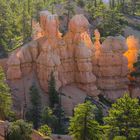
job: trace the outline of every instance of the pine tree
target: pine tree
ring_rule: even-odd
[[[41,97],[37,88],[35,84],[33,84],[30,89],[30,98],[31,106],[28,111],[26,117],[27,115],[27,120],[31,121],[32,122],[35,129],[36,129],[40,126],[41,118]]]
[[[127,94],[125,94],[122,98],[118,99],[117,99],[116,103],[114,103],[109,111],[109,115],[108,116],[104,118],[105,122],[105,123],[108,127],[106,133],[108,132],[109,136],[111,139],[116,136],[123,136],[127,138],[129,140],[136,140],[140,134],[140,106],[138,102],[138,99],[133,99]]]
[[[12,105],[12,100],[10,92],[10,89],[7,83],[6,82],[6,78],[4,73],[2,69],[2,67],[0,67],[0,119],[3,120],[7,119],[14,113],[11,111]]]
[[[104,123],[103,120],[103,110],[101,106],[98,106],[95,110],[95,119],[100,125]]]
[[[56,128],[58,125],[58,121],[57,117],[53,114],[53,112],[49,107],[45,107],[43,110],[42,115],[41,119],[42,117],[42,123],[43,125],[46,124],[51,128],[54,133],[56,129]]]
[[[50,79],[48,83],[48,91],[49,95],[50,107],[53,108],[54,108],[55,105],[59,103],[59,98],[58,94],[56,90],[56,86],[55,79],[53,73],[53,71],[50,76]]]
[[[59,128],[57,127],[56,126],[55,133],[60,134],[65,134],[67,130],[65,129],[67,129],[64,123],[64,121],[66,117],[65,118],[65,113],[61,105],[61,103],[57,104],[53,109],[53,114],[56,116]]]
[[[43,125],[44,124],[49,124],[47,125],[51,126],[51,122],[53,117],[52,118],[53,113],[52,115],[52,111],[49,107],[45,107],[42,112],[42,118],[41,116],[42,120]]]
[[[79,104],[74,110],[74,116],[70,119],[70,123],[69,132],[72,137],[74,137],[74,139],[79,140],[88,140],[86,139],[95,140],[99,140],[101,137],[101,129],[97,121],[95,121],[95,114],[94,116],[95,106],[89,101],[86,102],[82,104]]]

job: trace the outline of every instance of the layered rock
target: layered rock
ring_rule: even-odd
[[[92,53],[91,49],[88,48],[84,42],[82,42],[76,47],[75,52],[75,54],[77,66],[77,69],[75,74],[76,80],[76,84],[77,82],[78,87],[86,91],[87,91],[88,94],[92,96],[97,96],[99,93],[98,89],[97,91],[96,82],[96,78],[92,71]]]
[[[62,42],[60,45],[59,52],[61,61],[61,65],[59,71],[60,69],[59,74],[60,74],[59,76],[63,86],[74,83],[75,82],[74,78],[75,79],[74,75],[75,73],[75,63],[73,55],[69,50],[66,44],[67,43]]]
[[[93,70],[95,74],[97,77],[97,81],[99,89],[103,91],[101,92],[110,98],[114,99],[120,97],[128,89],[127,84],[128,86],[128,81],[127,77],[128,71],[127,64],[128,66],[127,58],[122,54],[127,51],[127,46],[123,37],[108,37],[103,43],[100,49],[100,53],[92,60],[96,63],[93,63]]]
[[[70,77],[73,78],[72,82],[76,83],[77,86],[82,89],[86,91],[89,95],[93,96],[97,96],[99,93],[96,86],[96,78],[92,71],[92,50],[93,46],[92,42],[90,38],[89,31],[89,23],[86,18],[82,15],[75,15],[70,21],[69,26],[69,30],[64,39],[66,43],[66,47],[68,52],[67,56],[68,54],[67,61],[69,57],[70,71],[71,72],[67,74],[71,74]]]
[[[7,75],[7,79],[12,80],[19,79],[23,76],[22,75],[20,64],[20,61],[17,55],[16,56],[16,52],[15,54],[13,53],[9,58],[7,63],[8,65]]]
[[[58,91],[59,87],[60,89],[61,83],[58,78],[58,70],[60,63],[61,65],[60,58],[57,54],[53,54],[51,46],[48,46],[45,44],[44,43],[42,48],[43,50],[40,54],[36,61],[37,63],[37,74],[41,87],[46,91],[48,91],[48,81],[50,80],[50,76],[52,72],[53,72],[56,82],[56,87]]]
[[[11,54],[8,60],[7,65],[8,63],[7,79],[11,79],[12,80],[21,78],[26,75],[32,71],[32,65],[36,58],[37,58],[38,54],[37,42],[35,41],[31,41],[31,42],[23,46],[18,50],[17,50]]]

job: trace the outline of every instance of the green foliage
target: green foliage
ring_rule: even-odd
[[[124,19],[123,14],[120,13],[116,7],[112,8],[107,7],[107,5],[106,5],[101,1],[99,1],[97,0],[95,4],[95,1],[90,0],[86,2],[86,6],[85,7],[86,11],[90,14],[91,20],[92,22],[92,20],[96,21],[96,28],[98,28],[101,33],[101,36],[105,37],[108,36],[114,36],[120,34],[122,34],[123,29],[125,20]]]
[[[54,107],[53,110],[53,114],[56,116],[59,128],[56,127],[55,132],[55,133],[60,134],[65,134],[67,130],[67,129],[64,123],[65,118],[65,114],[63,109],[61,105],[60,104],[60,103]]]
[[[51,126],[53,133],[55,130],[56,125],[57,127],[58,121],[58,120],[56,116],[54,115],[52,110],[48,107],[47,107],[43,109],[42,116],[42,124],[47,124],[50,128]]]
[[[64,14],[67,16],[67,25],[66,30],[68,27],[68,23],[70,18],[74,15],[76,6],[80,6],[81,7],[88,12],[90,17],[91,17],[91,21],[95,20],[95,21],[99,22],[99,27],[102,33],[102,36],[105,36],[119,34],[122,32],[123,25],[122,27],[122,16],[120,13],[131,15],[140,15],[140,5],[139,0],[110,0],[110,7],[102,2],[104,1],[102,0],[73,0],[75,1],[67,0],[14,0],[0,0],[0,46],[4,47],[5,52],[6,51],[10,51],[15,49],[19,47],[30,40],[31,39],[32,25],[32,19],[40,20],[39,19],[39,11],[44,10],[48,10],[53,13],[56,13],[55,8],[57,4],[61,4],[64,6],[65,12]],[[65,29],[63,32],[65,33]]]
[[[50,127],[47,125],[42,125],[39,129],[38,131],[44,135],[45,136],[51,136],[52,131]]]
[[[140,6],[139,0],[124,0],[126,1],[121,1],[117,3],[116,1],[115,6],[116,7],[117,7],[119,11],[125,14],[130,15],[135,15],[139,14],[140,10],[139,8]]]
[[[85,1],[83,0],[76,0],[78,6],[83,7],[85,6]]]
[[[95,111],[95,119],[99,124],[103,124],[104,123],[103,120],[103,110],[101,106],[100,106],[96,108]]]
[[[63,109],[58,105],[56,105],[55,108],[54,107],[52,111],[49,107],[44,108],[43,112],[42,113],[42,124],[46,124],[52,129],[53,133],[61,134],[65,134],[65,129],[66,129],[64,124],[63,122],[65,118],[65,115]]]
[[[91,18],[94,20],[98,18],[102,18],[104,13],[105,11],[106,13],[107,8],[105,4],[102,2],[97,1],[99,2],[97,3],[98,2],[94,3],[96,2],[92,0],[88,0],[86,3],[85,7],[86,11],[90,14]]]
[[[106,105],[106,106],[111,107],[112,103],[111,100],[110,100],[102,95],[101,94],[97,97],[99,97],[99,101]]]
[[[95,101],[92,97],[88,96],[86,96],[85,101],[85,102],[89,101],[94,105],[95,103],[94,116],[95,114],[95,119],[100,125],[104,123],[103,120],[103,106],[102,105],[97,102],[99,101]]]
[[[30,89],[30,98],[31,106],[28,111],[26,117],[27,115],[27,119],[32,122],[35,129],[37,129],[39,127],[41,119],[41,97],[37,88],[35,84],[33,84]]]
[[[49,99],[50,103],[50,108],[47,107],[43,110],[42,117],[43,124],[45,124],[49,125],[52,129],[53,132],[59,134],[64,134],[65,132],[65,127],[63,123],[64,119],[65,119],[64,110],[62,108],[60,99],[59,95],[61,95],[56,91],[55,84],[55,79],[53,75],[53,73],[52,71],[50,78],[50,80],[48,84]],[[59,125],[59,129],[58,127]]]
[[[114,136],[116,137],[112,140],[127,140],[126,137],[122,136]]]
[[[27,123],[22,120],[18,120],[15,122],[10,123],[10,124],[8,128],[7,139],[5,140],[31,140],[32,127],[33,126]]]
[[[118,9],[106,9],[108,10],[104,11],[102,17],[103,17],[101,21],[97,24],[97,27],[101,33],[101,35],[105,37],[108,36],[112,36],[119,35],[123,33],[124,23],[125,22],[124,19],[123,15],[116,10]]]
[[[130,95],[125,94],[124,96],[116,101],[116,103],[114,103],[109,111],[109,116],[104,119],[106,124],[108,127],[106,129],[106,133],[108,133],[110,138],[114,138],[114,136],[124,136],[129,140],[137,139],[140,134],[140,107],[138,101],[138,99],[133,99],[128,96]]]
[[[56,104],[60,103],[59,102],[59,98],[58,94],[56,90],[56,86],[55,79],[53,73],[53,71],[50,76],[50,79],[48,83],[48,90],[49,96],[50,106],[52,109],[55,105]]]
[[[32,20],[33,18],[37,20],[39,20],[39,12],[42,10],[48,9],[49,10],[52,12],[53,12],[52,10],[54,6],[58,1],[56,0],[15,0],[0,0],[0,46],[2,46],[8,51],[9,51],[21,46],[23,44],[27,42],[31,39],[32,25]]]
[[[10,119],[10,116],[14,115],[13,114],[12,110],[11,112],[12,105],[12,101],[10,91],[10,89],[7,83],[6,82],[6,78],[4,73],[2,67],[0,67],[0,119],[4,120],[6,119]]]
[[[30,31],[30,19],[29,15],[27,11],[27,0],[23,2],[22,1],[12,0],[6,1],[8,0],[0,0],[1,5],[0,6],[0,43],[4,48],[8,50],[14,48],[15,48],[23,44],[23,41],[27,39],[29,37]]]
[[[84,140],[88,139],[93,140],[99,140],[101,137],[101,129],[98,123],[98,122],[95,121],[95,114],[94,116],[95,109],[96,107],[89,101],[86,102],[82,104],[79,104],[74,110],[74,118],[73,116],[70,120],[70,124],[69,131],[70,135],[74,137],[75,140]]]

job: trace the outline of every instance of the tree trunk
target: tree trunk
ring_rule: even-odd
[[[94,6],[97,7],[97,2],[98,1],[94,0]]]
[[[112,0],[112,8],[116,7],[115,6],[115,2],[116,1]]]

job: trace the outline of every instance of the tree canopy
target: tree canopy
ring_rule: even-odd
[[[8,130],[7,135],[7,139],[5,140],[31,140],[32,126],[33,125],[29,125],[31,124],[24,122],[26,121],[20,120],[16,120],[18,121],[12,122],[10,123],[7,132]]]
[[[38,89],[35,84],[33,84],[30,89],[30,94],[29,92],[30,96],[30,99],[31,105],[28,111],[27,110],[27,115],[26,115],[28,120],[32,122],[35,129],[36,129],[40,126],[41,118],[41,97],[39,93]]]
[[[95,119],[95,114],[94,116],[95,109],[96,107],[89,101],[86,102],[82,104],[79,104],[74,110],[74,115],[70,120],[69,134],[73,137],[74,137],[75,140],[88,140],[86,139],[95,140],[99,140],[101,137],[101,133],[102,135],[101,129],[98,123]]]
[[[119,136],[124,136],[129,140],[137,139],[140,134],[140,106],[138,100],[139,99],[133,99],[127,94],[124,95],[124,96],[116,101],[116,103],[114,103],[109,111],[109,115],[103,120],[105,120],[105,124],[109,126],[108,127],[109,137],[113,137],[118,135]]]
[[[6,81],[6,78],[3,70],[1,66],[0,69],[0,119],[4,120],[7,119],[13,114],[12,109],[12,98],[10,93],[10,89]]]

